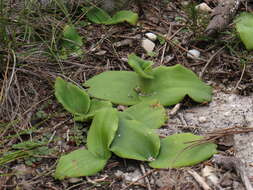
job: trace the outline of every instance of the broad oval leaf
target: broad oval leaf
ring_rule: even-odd
[[[195,101],[198,102],[204,102],[211,101],[212,93],[211,87],[207,85],[198,78],[195,73],[179,64],[169,67],[161,66],[153,69],[153,73],[154,79],[150,81],[149,88],[150,94],[142,95],[139,99],[146,100],[150,100],[155,99],[159,100],[161,104],[167,106],[176,104],[179,102],[187,95]]]
[[[107,160],[96,156],[87,150],[85,149],[79,149],[61,157],[56,167],[56,170],[54,176],[56,179],[60,179],[60,180],[65,178],[74,177],[88,176],[93,175],[102,170],[106,164]]]
[[[203,138],[204,137],[194,135],[189,133],[184,133],[182,134],[178,134],[172,135],[161,140],[161,146],[160,153],[157,158],[157,159],[149,163],[150,166],[154,168],[176,168],[185,166],[189,166],[197,164],[209,158],[214,154],[217,152],[216,149],[217,145],[213,144],[214,143],[209,143],[197,145],[191,147],[192,143],[187,143],[189,142],[199,140]]]
[[[135,104],[144,100],[151,100],[155,99],[159,101],[162,105],[167,106],[176,104],[179,102],[187,95],[197,102],[206,102],[211,101],[212,95],[212,91],[211,87],[207,85],[198,78],[191,70],[187,69],[181,65],[177,65],[169,67],[161,66],[153,69],[152,73],[153,79],[145,79],[145,89],[142,88],[144,83],[141,83],[140,78],[135,72],[123,71],[110,71],[102,73],[88,80],[84,85],[90,87],[87,92],[92,96],[101,99],[110,100],[111,102],[116,104],[131,105]],[[148,91],[150,93],[145,93]]]
[[[99,24],[104,24],[110,20],[112,19],[110,15],[108,13],[101,9],[97,7],[92,7],[94,8],[90,8],[87,13],[86,15],[88,19],[94,23]]]
[[[125,158],[138,160],[145,161],[150,161],[155,159],[159,152],[160,147],[160,143],[159,136],[155,133],[153,129],[151,129],[147,128],[144,124],[135,120],[129,120],[121,116],[119,124],[119,128],[110,149],[113,153],[120,157]]]
[[[90,128],[88,134],[87,138],[87,142],[88,150],[99,157],[107,159],[111,156],[111,152],[109,151],[109,147],[111,144],[115,136],[118,126],[119,121],[118,114],[117,110],[112,108],[104,108],[106,109],[102,109],[96,113],[94,117]]]
[[[135,13],[131,11],[123,10],[121,11],[119,11],[114,14],[116,15],[113,15],[112,19],[107,21],[105,24],[116,24],[124,22],[126,22],[132,25],[136,25],[136,24],[138,20],[138,14]]]
[[[83,115],[87,113],[89,109],[90,105],[90,99],[87,93],[86,92],[75,85],[71,83],[64,81],[62,78],[58,77],[57,76],[55,83],[55,95],[57,99],[63,106],[66,110],[75,115]]]
[[[167,118],[166,110],[164,108],[157,100],[151,100],[153,101],[144,102],[137,104],[128,108],[129,109],[124,110],[123,114],[127,113],[133,120],[136,120],[144,124],[145,127],[152,129],[160,128],[165,122]]]
[[[111,17],[108,13],[101,9],[96,7],[89,9],[86,15],[89,20],[97,24],[104,24],[108,25],[121,23],[123,22],[127,22],[132,25],[136,25],[136,24],[138,20],[138,14],[135,13],[131,11],[122,10],[117,12]]]
[[[244,44],[247,50],[252,50],[253,48],[253,17],[253,13],[249,13],[246,12],[242,13],[241,14],[236,20],[236,29],[238,33],[240,38]]]
[[[89,87],[88,89],[88,93],[92,96],[99,99],[110,100],[112,103],[126,105],[131,105],[135,104],[139,102],[138,94],[137,93],[134,89],[138,86],[138,77],[136,73],[127,71],[107,71],[95,76],[87,81],[84,85],[85,87]]]

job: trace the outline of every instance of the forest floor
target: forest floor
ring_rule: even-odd
[[[144,163],[131,160],[126,160],[113,156],[103,171],[94,176],[88,177],[66,179],[61,181],[53,178],[53,174],[59,157],[65,154],[84,146],[86,142],[87,126],[73,121],[72,116],[63,109],[54,96],[54,82],[56,77],[61,76],[80,85],[93,76],[108,70],[130,70],[126,60],[129,53],[134,53],[147,60],[152,60],[156,66],[181,64],[201,76],[202,80],[212,86],[214,90],[214,98],[210,105],[201,105],[194,103],[187,98],[182,103],[178,111],[161,130],[161,134],[166,135],[174,133],[187,132],[204,135],[215,130],[225,130],[236,127],[253,127],[253,61],[252,52],[247,51],[237,35],[233,22],[215,36],[209,37],[204,32],[210,19],[210,13],[201,13],[193,9],[195,5],[205,2],[200,0],[191,5],[190,0],[181,1],[149,0],[143,6],[139,16],[138,24],[134,26],[124,23],[112,25],[93,24],[86,19],[85,14],[81,9],[84,5],[78,1],[72,1],[66,6],[58,1],[44,7],[33,2],[20,5],[20,2],[7,2],[2,5],[0,15],[0,153],[0,190],[17,189],[46,189],[61,190],[80,189],[84,190],[92,189],[96,190],[109,189],[119,190],[126,189],[170,190],[224,189],[245,189],[245,182],[243,176],[253,180],[253,174],[247,175],[235,165],[240,163],[240,156],[235,157],[237,150],[233,131],[225,132],[234,139],[228,143],[218,143],[219,154],[228,158],[239,159],[227,168],[222,162],[211,159],[194,166],[178,169],[153,170]],[[61,59],[59,44],[64,26],[70,22],[75,25],[84,42],[82,49],[84,53],[78,57],[70,56],[66,59]],[[151,56],[146,53],[141,44],[142,40],[149,31],[160,37],[155,42],[154,52]],[[237,14],[244,11],[253,11],[253,4],[242,3]],[[197,49],[200,53],[200,57],[194,59],[186,56],[189,49]],[[27,141],[38,143],[32,147],[15,146]],[[211,179],[205,176],[204,168],[212,171]],[[217,6],[217,1],[206,1],[211,8]],[[133,4],[129,8],[134,11],[138,10],[137,6]],[[248,152],[253,151],[252,139],[248,138],[252,148]],[[174,107],[168,107],[168,112]],[[219,140],[225,140],[224,136]]]

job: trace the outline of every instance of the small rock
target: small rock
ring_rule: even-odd
[[[115,176],[118,177],[122,177],[124,173],[122,171],[118,170],[115,172]]]
[[[106,54],[107,52],[104,50],[102,50],[97,52],[94,54],[101,56]]]
[[[128,62],[128,58],[124,57],[120,59],[122,60],[121,61],[128,63],[126,62]]]
[[[133,171],[135,172],[124,173],[123,175],[126,181],[133,182],[139,179],[142,175],[138,170]],[[143,183],[144,182],[142,178],[141,180],[137,181],[140,183]]]
[[[132,46],[133,41],[131,40],[133,39],[124,39],[124,40],[117,42],[114,43],[114,46],[118,47],[127,46]]]
[[[77,183],[83,180],[81,179],[83,178],[73,178],[75,177],[71,178],[68,179],[69,183]]]
[[[198,5],[195,7],[196,9],[204,12],[212,12],[212,10],[206,3],[202,3]]]
[[[199,51],[195,49],[190,49],[192,50],[188,50],[187,57],[195,59],[193,58],[199,58],[200,54],[200,52]]]
[[[199,122],[202,123],[206,122],[207,120],[207,118],[202,116],[198,118]]]
[[[229,111],[225,111],[227,112],[224,112],[224,116],[228,116],[227,117],[233,114]],[[233,105],[232,104],[232,106],[233,106]]]
[[[173,55],[169,55],[164,57],[166,58],[164,59],[166,63],[168,63],[173,60],[175,56]]]
[[[189,4],[189,2],[187,1],[182,1],[181,4],[183,6],[188,6]]]
[[[149,32],[144,35],[149,39],[153,41],[157,40],[157,35],[153,33]]]
[[[215,173],[215,168],[209,166],[205,166],[201,171],[203,177],[207,178],[212,184],[217,185],[218,185],[219,181],[219,179]]]
[[[153,52],[153,51],[155,47],[155,43],[150,40],[146,38],[144,38],[141,43],[141,45],[145,50],[147,53]]]

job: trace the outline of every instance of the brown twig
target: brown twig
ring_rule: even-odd
[[[221,52],[221,50],[222,50],[226,47],[224,46],[221,48],[215,53],[211,56],[203,68],[200,74],[199,75],[200,78],[202,78],[205,71],[209,64],[210,64],[217,54]]]
[[[235,87],[233,90],[233,91],[237,91],[236,90],[238,87],[240,83],[241,82],[245,72],[246,66],[246,64],[243,64],[243,68],[240,78]]]
[[[175,105],[170,111],[168,115],[171,117],[173,117],[175,114],[176,116],[176,114],[179,110],[181,106],[181,103],[179,103]]]
[[[205,137],[199,140],[189,141],[184,144],[191,144],[185,148],[177,153],[174,160],[172,160],[172,163],[176,162],[176,161],[181,154],[186,151],[195,147],[203,144],[212,143],[223,137],[230,135],[245,133],[249,132],[253,132],[253,127],[246,128],[244,127],[232,127],[234,128],[229,128],[215,131],[215,132],[208,133]]]
[[[237,126],[235,127],[223,129],[208,133],[207,134],[204,138],[199,140],[194,141],[190,141],[186,143],[194,143],[187,147],[185,148],[188,149],[189,149],[196,146],[203,144],[214,142],[219,139],[223,137],[231,135],[240,134],[244,133],[253,132],[253,127],[239,127]]]
[[[147,185],[148,190],[152,190],[151,187],[148,177],[146,177],[148,176],[144,177],[144,180]],[[145,168],[143,164],[140,164],[140,167],[143,174],[145,174],[146,173]]]
[[[222,31],[224,28],[228,26],[231,20],[235,14],[241,2],[241,0],[222,0],[214,10],[212,14],[212,18],[207,27],[205,31],[208,36],[213,35],[218,32]]]
[[[191,169],[188,169],[187,171],[191,176],[192,174],[192,176],[199,184],[204,190],[211,190],[211,189],[208,184],[207,184],[203,178],[204,177],[201,177],[198,173]]]

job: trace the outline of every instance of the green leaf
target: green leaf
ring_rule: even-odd
[[[136,25],[138,20],[138,14],[135,13],[131,11],[123,10],[122,11],[118,11],[115,15],[113,15],[112,19],[107,21],[108,22],[104,24],[116,24],[124,22],[126,22],[132,25]]]
[[[91,105],[89,110],[88,115],[90,115],[94,116],[96,112],[97,113],[100,110],[106,108],[112,108],[112,103],[109,101],[105,101],[94,99],[91,100]]]
[[[112,103],[109,101],[105,101],[94,99],[92,99],[90,103],[90,107],[88,113],[85,115],[78,115],[74,117],[74,119],[75,121],[84,122],[84,121],[92,119],[96,113],[102,109],[107,108],[112,108]]]
[[[55,95],[57,99],[63,106],[66,110],[75,115],[83,115],[87,113],[89,109],[90,105],[90,99],[86,92],[73,84],[65,81],[62,78],[58,77],[57,76],[55,83]]]
[[[202,102],[211,101],[212,93],[211,87],[202,82],[192,71],[178,64],[174,66],[169,67],[161,66],[156,68],[152,70],[153,79],[148,79],[140,76],[134,72],[124,71],[110,71],[102,73],[88,80],[84,85],[89,88],[88,93],[95,98],[107,100],[111,101],[112,103],[126,105],[131,105],[135,104],[144,100],[158,100],[162,105],[167,106],[176,104],[179,102],[187,95],[197,102]]]
[[[158,35],[157,38],[160,44],[160,45],[164,45],[166,42],[166,40],[164,36]]]
[[[94,23],[99,24],[104,24],[108,25],[121,23],[124,22],[128,22],[129,24],[136,25],[136,24],[138,20],[138,14],[134,13],[131,11],[125,11],[125,10],[117,12],[112,18],[108,13],[101,9],[96,7],[89,9],[86,15],[88,19]]]
[[[238,33],[240,38],[244,44],[247,50],[253,50],[253,17],[253,13],[250,13],[244,12],[240,14],[240,15],[236,20],[236,29]]]
[[[130,54],[128,57],[128,63],[134,70],[139,76],[147,79],[152,79],[154,78],[151,73],[152,69],[153,62],[151,61],[146,61],[140,58],[134,54]]]
[[[26,141],[16,144],[12,145],[12,148],[15,149],[23,150],[27,150],[35,148],[42,146],[46,144],[45,142],[35,141]]]
[[[191,70],[187,69],[181,65],[177,64],[177,65],[169,67],[161,66],[154,69],[153,72],[154,79],[150,80],[149,89],[149,94],[142,95],[140,99],[145,100],[150,100],[155,99],[159,100],[162,105],[173,105],[179,102],[187,95],[195,101],[198,102],[202,102],[211,101],[211,87],[202,82]]]
[[[99,24],[105,24],[107,21],[112,19],[110,15],[108,13],[101,9],[97,7],[93,7],[95,8],[91,8],[88,10],[86,15],[89,20],[94,23]]]
[[[111,152],[109,151],[109,147],[111,144],[118,128],[118,121],[119,123],[118,113],[116,109],[110,108],[105,108],[107,109],[102,109],[96,113],[94,117],[90,128],[88,134],[87,138],[87,142],[88,150],[94,154],[101,158],[107,159],[111,156]]]
[[[175,168],[194,165],[203,161],[209,158],[214,154],[217,152],[216,149],[217,145],[210,143],[203,144],[190,147],[193,143],[187,143],[189,142],[199,140],[203,138],[204,137],[194,135],[189,133],[185,133],[181,134],[178,134],[172,135],[161,140],[161,148],[160,153],[157,158],[156,160],[152,161],[149,165],[154,168]]]
[[[108,100],[115,104],[131,105],[135,104],[139,102],[138,94],[134,90],[138,85],[138,77],[135,72],[123,71],[107,71],[95,76],[87,81],[84,85],[86,87],[90,87],[87,92],[92,96],[101,99]]]
[[[140,103],[130,107],[123,112],[123,114],[127,113],[133,120],[136,120],[146,125],[144,126],[152,129],[160,128],[165,122],[167,118],[166,110],[164,108],[157,100],[152,100],[154,101],[144,102]]]
[[[81,47],[83,44],[82,38],[81,38],[73,25],[66,25],[63,30],[63,44],[62,44],[63,46],[71,49],[75,49]]]
[[[135,120],[127,120],[124,116],[120,116],[119,128],[110,149],[111,151],[120,157],[125,158],[146,161],[150,161],[154,159],[155,159],[159,152],[160,147],[160,143],[159,136],[155,133],[153,129],[146,128],[145,124],[144,124]]]
[[[83,52],[81,48],[83,45],[83,41],[79,34],[78,33],[73,25],[66,25],[63,30],[62,48],[61,53],[63,58],[67,57],[68,55],[72,55],[77,56],[81,55]]]
[[[95,174],[103,169],[107,161],[107,159],[103,159],[94,155],[89,151],[84,149],[80,149],[72,152],[66,155],[61,157],[56,167],[56,170],[54,176],[57,179],[62,179],[70,177],[77,177],[94,175]]]

